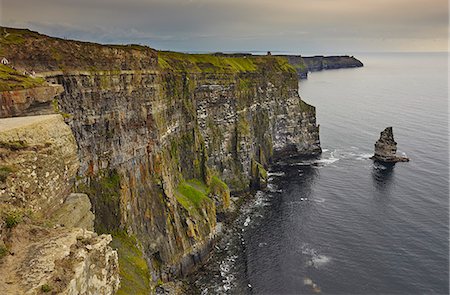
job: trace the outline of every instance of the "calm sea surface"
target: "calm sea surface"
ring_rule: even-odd
[[[256,199],[245,206],[243,214],[226,233],[227,238],[217,245],[213,259],[195,279],[198,291],[206,294],[449,294],[449,189],[447,71],[447,54],[400,54],[369,54],[356,56],[366,65],[362,68],[335,70],[311,73],[308,80],[300,82],[300,94],[305,101],[316,106],[323,153],[320,159],[277,164],[271,169],[269,190],[257,194]],[[392,125],[400,154],[404,153],[412,160],[408,163],[398,163],[392,168],[375,165],[369,158],[381,130]]]

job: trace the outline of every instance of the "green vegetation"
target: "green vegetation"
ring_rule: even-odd
[[[226,183],[225,183],[216,176],[213,176],[211,179],[210,189],[211,193],[216,194],[222,198],[222,204],[224,209],[228,208],[230,205],[230,190]]]
[[[4,142],[0,142],[0,148],[3,148],[8,149],[14,151],[20,150],[24,149],[28,147],[28,144],[24,141],[20,140],[18,141],[12,141]]]
[[[216,176],[212,176],[211,181],[209,186],[204,183],[204,182],[197,179],[192,179],[188,181],[182,181],[178,186],[176,192],[176,197],[178,202],[190,213],[197,214],[203,203],[212,201],[209,196],[211,194],[221,197],[221,202],[224,208],[228,208],[230,204],[230,191],[227,185],[221,180]]]
[[[267,180],[268,178],[268,174],[264,167],[260,163],[256,162],[257,167],[259,175],[263,180]]]
[[[202,203],[206,201],[210,201],[209,197],[207,196],[209,192],[209,188],[202,182],[198,180],[191,180],[188,182],[182,182],[177,186],[176,196],[177,200],[186,210],[190,212],[195,211],[200,208]]]
[[[120,280],[120,288],[117,293],[118,295],[127,294],[151,294],[150,283],[151,279],[148,267],[138,243],[135,237],[130,236],[122,231],[120,232],[113,233],[112,247],[117,249],[119,258]]]
[[[24,42],[25,40],[21,31],[17,30],[12,30],[8,29],[7,32],[5,28],[4,32],[1,32],[2,34],[0,38],[0,44],[4,45],[15,44],[20,44]]]
[[[230,72],[234,73],[247,71],[248,72],[256,72],[257,66],[254,59],[239,57],[232,57],[228,58],[220,57],[209,54],[187,54],[175,52],[168,52],[158,51],[158,58],[160,66],[164,69],[167,69],[194,72]]]
[[[252,160],[252,175],[254,178],[254,186],[259,187],[265,183],[266,183],[268,178],[268,174],[263,165],[260,163],[254,160]]]
[[[41,86],[46,82],[43,78],[35,78],[22,74],[8,66],[0,64],[0,91],[8,91],[13,90],[26,89]]]
[[[52,100],[52,104],[54,112],[59,114],[63,116],[63,118],[67,119],[72,117],[72,115],[67,113],[61,112],[59,106],[58,101],[56,98]]]
[[[51,286],[47,285],[49,284],[45,284],[41,286],[41,291],[45,293],[47,293],[51,291],[52,290]]]
[[[3,218],[5,222],[7,228],[12,228],[18,225],[22,220],[22,213],[18,211],[10,211],[5,214]]]
[[[0,166],[0,182],[5,182],[10,173],[14,172],[12,171],[14,170],[10,167],[6,166]]]
[[[197,72],[216,73],[236,73],[261,71],[265,67],[269,66],[275,71],[286,71],[294,73],[295,69],[291,66],[285,58],[269,56],[222,56],[211,54],[188,54],[176,52],[162,51],[158,51],[159,68],[176,71],[189,72],[193,73]]]
[[[300,108],[302,112],[310,112],[314,111],[315,108],[312,106],[306,103],[302,100],[300,100]]]
[[[9,254],[9,252],[7,248],[3,245],[0,245],[0,259],[1,259],[7,255]]]
[[[307,66],[306,65],[303,60],[300,62],[292,64],[293,67],[297,70],[298,70],[302,72],[307,72],[308,70]]]

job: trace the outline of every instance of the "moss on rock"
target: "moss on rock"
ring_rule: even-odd
[[[150,286],[151,278],[147,263],[143,256],[140,246],[136,238],[122,231],[111,234],[113,238],[111,245],[113,248],[117,249],[119,258],[120,282],[120,287],[117,293],[119,295],[132,294],[141,295],[152,294],[151,284]]]

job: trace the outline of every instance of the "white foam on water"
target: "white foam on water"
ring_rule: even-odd
[[[278,187],[272,183],[269,183],[267,186],[268,191],[272,192],[273,193],[279,193],[284,192],[280,189],[278,189]]]
[[[285,174],[285,172],[281,171],[277,171],[279,172],[268,172],[268,176],[284,176]]]
[[[331,261],[331,258],[325,255],[321,254],[318,253],[318,251],[312,248],[307,244],[303,244],[301,251],[303,255],[307,256],[307,258],[306,265],[311,267],[318,268],[323,266]]]
[[[315,255],[317,256],[313,256],[311,260],[313,266],[317,268],[322,266],[330,262],[330,257],[323,255]]]
[[[372,153],[362,153],[364,154],[360,154],[355,158],[358,160],[366,160],[370,159],[373,155]]]
[[[245,221],[244,224],[245,228],[246,227],[250,224],[251,218],[248,216]]]

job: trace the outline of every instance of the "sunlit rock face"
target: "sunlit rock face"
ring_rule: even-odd
[[[43,76],[48,84],[59,85],[64,89],[55,99],[55,111],[63,116],[75,139],[79,166],[72,193],[84,193],[89,197],[95,215],[94,229],[102,233],[113,233],[113,244],[142,253],[147,266],[139,269],[119,251],[119,262],[129,274],[134,273],[145,278],[142,285],[154,286],[158,283],[187,273],[206,259],[216,235],[217,213],[226,213],[230,206],[230,195],[264,187],[267,180],[267,169],[272,161],[288,157],[318,155],[320,151],[319,132],[315,117],[315,108],[302,101],[298,94],[298,80],[296,70],[290,66],[285,58],[270,56],[238,56],[192,55],[157,51],[143,46],[110,46],[55,39],[35,33],[25,32],[21,44],[9,44],[5,50],[17,56],[17,67],[38,69],[37,75]],[[122,276],[122,290],[134,291],[131,286],[137,286],[132,275]],[[41,52],[36,42],[51,46],[56,53]],[[42,62],[29,56],[42,56]]]

